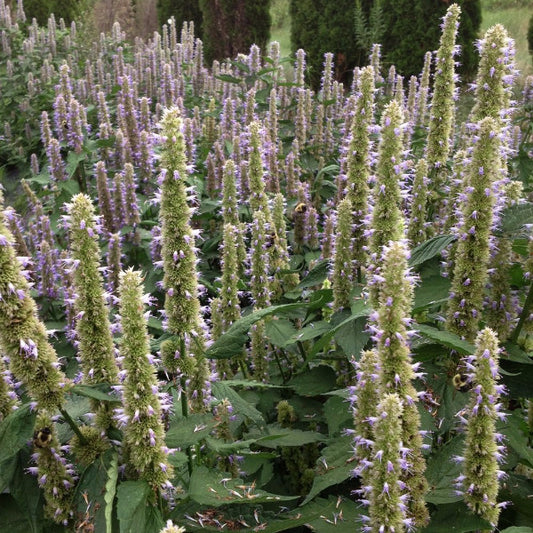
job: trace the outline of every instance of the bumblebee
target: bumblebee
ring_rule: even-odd
[[[265,249],[269,249],[275,244],[278,239],[277,233],[275,231],[266,235],[265,244]]]
[[[44,427],[34,432],[33,440],[33,444],[37,447],[41,448],[45,448],[49,447],[52,441],[53,437],[51,429],[48,427]]]
[[[300,202],[295,206],[294,211],[296,213],[305,213],[307,210],[307,206],[304,202]]]
[[[467,392],[474,386],[470,378],[467,374],[463,373],[458,373],[454,375],[453,382],[455,389],[461,392]]]

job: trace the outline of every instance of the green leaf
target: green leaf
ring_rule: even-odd
[[[513,527],[510,527],[500,531],[500,533],[533,533],[533,528],[525,526],[521,526],[517,527],[515,526],[511,526]]]
[[[282,347],[287,345],[287,341],[296,334],[297,330],[289,320],[283,319],[269,320],[265,325],[265,334],[270,343],[275,346]]]
[[[299,394],[305,396],[312,396],[328,392],[335,388],[337,376],[335,371],[331,367],[324,365],[320,365],[295,376],[295,377],[286,384],[293,389]]]
[[[164,522],[159,511],[149,500],[152,490],[148,483],[144,481],[125,481],[119,485],[117,493],[117,514],[120,526],[120,533],[158,533],[164,526]]]
[[[316,472],[311,489],[303,503],[307,503],[322,491],[331,486],[341,483],[352,476],[352,472],[354,468],[353,459],[353,438],[349,436],[343,436],[335,440],[322,451],[322,455],[317,462]]]
[[[438,450],[431,455],[428,460],[425,475],[429,485],[429,491],[426,497],[426,501],[435,504],[446,504],[461,501],[462,497],[455,494],[454,480],[460,475],[462,467],[461,464],[454,460],[454,456],[462,456],[464,451],[464,437],[461,435],[453,438]]]
[[[419,313],[424,309],[435,305],[444,303],[448,301],[450,289],[450,280],[439,275],[435,275],[421,280],[423,282],[415,288],[413,308],[413,313]]]
[[[30,452],[27,448],[19,451],[17,458],[16,470],[10,488],[10,493],[16,501],[20,509],[23,509],[29,528],[32,533],[41,533],[43,526],[43,509],[44,501],[43,494],[38,485],[36,477],[27,474],[26,469],[31,462]]]
[[[269,434],[256,440],[256,444],[267,448],[274,449],[278,447],[298,447],[307,444],[326,440],[326,437],[320,433],[312,431],[304,431],[296,429],[282,428],[276,425],[268,425]]]
[[[416,324],[415,329],[424,336],[442,345],[455,350],[462,355],[469,354],[473,354],[475,351],[475,346],[463,340],[458,336],[450,332],[441,330],[424,324]]]
[[[360,531],[362,524],[361,515],[367,513],[366,509],[347,498],[330,496],[328,504],[322,511],[318,518],[307,523],[315,533],[337,533],[356,532]],[[318,502],[312,502],[304,506],[297,509],[301,510]],[[318,500],[319,503],[326,500]]]
[[[370,306],[363,300],[360,299],[355,301],[351,309],[351,315],[322,336],[319,341],[315,343],[308,356],[308,360],[310,360],[318,353],[328,346],[338,331],[346,325],[352,323],[362,317],[368,316],[371,312]]]
[[[83,396],[101,401],[104,401],[112,403],[121,403],[120,399],[106,392],[110,390],[110,386],[106,384],[86,385],[79,384],[74,386],[70,389],[70,392]]]
[[[108,480],[108,471],[112,459],[116,454],[115,450],[110,449],[101,456],[84,470],[77,484],[74,497],[75,509],[79,516],[85,517],[94,525],[95,531],[106,532],[106,519],[105,515],[106,505],[104,498],[105,486]]]
[[[349,406],[349,403],[343,398],[339,396],[332,396],[324,403],[324,415],[328,424],[328,430],[330,437],[342,431],[348,427],[353,426],[353,415]]]
[[[232,83],[239,84],[243,81],[242,79],[231,76],[231,75],[222,74],[220,75],[215,76],[215,78],[228,83]]]
[[[104,503],[105,501],[105,513],[106,533],[112,533],[112,521],[113,505],[115,496],[118,477],[118,454],[115,450],[110,459],[109,466],[106,473],[107,475],[107,480],[105,486]]]
[[[0,423],[0,466],[7,460],[15,456],[22,448],[26,447],[27,443],[33,436],[36,413],[32,411],[29,404],[25,404],[10,414]]]
[[[220,337],[206,350],[205,355],[208,358],[222,359],[226,358],[230,358],[236,355],[240,355],[248,339],[248,332],[251,326],[256,322],[268,316],[280,314],[301,308],[309,305],[305,303],[295,303],[293,304],[287,304],[270,307],[256,311],[238,320],[231,326],[227,332]]]
[[[295,332],[292,337],[288,338],[284,346],[288,346],[298,341],[300,342],[304,342],[321,336],[325,333],[329,331],[332,327],[328,322],[323,321],[319,321],[310,324],[307,326]]]
[[[419,265],[440,254],[440,252],[456,239],[456,237],[452,235],[438,235],[417,246],[412,250],[409,262],[409,267],[414,267]]]
[[[366,317],[361,317],[356,320],[340,326],[334,336],[335,341],[338,343],[348,358],[354,357],[358,358],[362,350],[371,336],[365,331]]]
[[[68,177],[71,178],[75,173],[80,163],[87,158],[87,155],[84,151],[78,154],[70,150],[67,155],[67,159],[66,170]]]
[[[516,204],[508,207],[503,210],[501,218],[501,224],[499,230],[499,232],[513,235],[520,234],[520,230],[526,225],[533,224],[533,203],[527,202],[528,203]]]
[[[170,448],[186,448],[201,441],[208,436],[214,427],[216,422],[213,416],[209,414],[193,414],[186,418],[177,418],[172,421],[169,429],[166,434],[165,439],[166,445]]]
[[[220,400],[228,399],[230,402],[235,412],[244,417],[246,417],[253,421],[258,427],[264,427],[266,423],[261,412],[256,409],[255,407],[245,400],[235,391],[224,382],[219,381],[212,384],[212,392],[215,397]]]
[[[1,530],[7,533],[28,533],[28,523],[26,518],[24,512],[20,510],[13,497],[9,494],[0,494],[0,504]]]
[[[508,417],[503,431],[506,437],[507,444],[513,448],[520,458],[528,463],[530,468],[533,468],[533,449],[528,444],[528,439],[527,435],[524,431],[528,430],[526,422],[522,416],[517,411],[513,411]]]
[[[206,467],[202,466],[193,470],[190,480],[189,487],[189,497],[200,504],[216,507],[232,504],[250,504],[255,505],[260,503],[273,502],[289,501],[298,499],[298,496],[282,496],[270,493],[254,487],[254,483],[245,483],[239,479],[230,479],[226,476],[214,470],[208,470]]]
[[[491,525],[486,521],[471,513],[463,502],[458,502],[438,506],[437,510],[431,517],[429,526],[421,530],[424,533],[468,533],[480,530],[487,530],[492,531]]]
[[[330,265],[328,260],[322,260],[317,263],[310,271],[306,277],[298,284],[297,288],[302,289],[317,286],[321,286],[323,282],[327,279],[329,273]]]

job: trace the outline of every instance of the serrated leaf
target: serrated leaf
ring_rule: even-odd
[[[286,385],[293,389],[299,394],[305,396],[313,396],[331,391],[336,385],[337,376],[335,372],[331,367],[324,365],[320,365],[308,371],[303,372],[290,380]]]
[[[334,339],[342,349],[345,355],[349,358],[354,357],[358,358],[358,357],[371,336],[365,331],[366,317],[361,317],[356,320],[340,326],[334,335]]]
[[[190,480],[189,487],[189,497],[200,504],[216,507],[232,504],[248,504],[255,505],[260,503],[290,501],[298,499],[298,496],[283,496],[270,493],[260,489],[255,488],[254,483],[245,483],[239,479],[229,479],[221,473],[202,466],[193,470]]]
[[[292,337],[288,338],[284,346],[288,346],[298,341],[303,342],[319,337],[325,333],[326,333],[333,327],[328,322],[322,321],[312,323],[305,327],[295,332]]]
[[[315,286],[320,286],[328,276],[330,267],[329,260],[322,260],[315,265],[307,275],[297,286],[297,288],[302,289]]]
[[[442,345],[455,350],[462,355],[469,354],[473,354],[475,351],[475,346],[463,340],[458,336],[450,332],[441,330],[424,324],[416,324],[415,329],[424,336]]]
[[[175,419],[171,422],[170,427],[166,434],[165,439],[166,445],[170,448],[180,448],[184,449],[199,442],[208,436],[214,427],[216,422],[213,416],[209,414],[193,414],[188,417]]]
[[[228,83],[232,83],[239,84],[243,81],[242,79],[231,76],[231,75],[222,74],[220,75],[215,76],[215,78]]]
[[[29,404],[20,407],[16,410],[8,415],[0,424],[0,464],[16,455],[20,449],[24,448],[33,435],[36,413],[32,411]]]
[[[275,346],[282,347],[287,345],[287,340],[293,337],[297,330],[289,320],[278,319],[268,321],[265,325],[265,334],[270,343]]]
[[[287,304],[269,307],[264,309],[258,310],[236,321],[229,329],[229,330],[216,340],[205,352],[205,357],[209,358],[220,359],[230,358],[237,355],[240,355],[248,339],[248,332],[251,326],[256,322],[268,316],[275,315],[281,316],[285,312],[302,308],[309,304],[303,303],[295,303],[293,304]]]
[[[327,422],[329,435],[331,436],[342,431],[348,427],[353,426],[353,415],[346,399],[339,396],[331,396],[325,403],[323,408],[325,417]]]
[[[429,485],[429,491],[426,497],[426,501],[437,505],[451,503],[462,500],[462,497],[455,494],[454,480],[460,475],[462,468],[461,464],[454,460],[454,456],[462,456],[464,451],[464,437],[461,435],[453,438],[428,458],[425,475]]]
[[[533,533],[533,528],[526,526],[512,526],[500,531],[500,533]]]
[[[110,386],[105,384],[89,385],[85,385],[80,384],[73,386],[70,390],[70,392],[83,396],[101,401],[113,403],[121,403],[120,399],[106,392],[110,390]]]
[[[414,267],[419,265],[440,254],[440,252],[444,249],[456,239],[456,237],[452,235],[438,235],[417,246],[411,251],[411,255],[409,261],[409,266]]]
[[[307,523],[315,533],[333,533],[358,532],[362,526],[361,514],[367,514],[367,510],[362,506],[347,498],[330,496],[329,503],[320,514],[318,518]],[[306,505],[311,505],[315,502],[312,502]]]
[[[463,502],[438,505],[436,512],[431,515],[430,521],[429,525],[421,530],[422,533],[469,533],[474,531],[483,530],[493,531],[491,525],[486,521],[471,513]]]
[[[144,481],[127,481],[120,484],[117,491],[117,514],[120,525],[120,533],[158,533],[164,526],[164,522],[158,509],[153,506],[149,501],[152,490],[148,483]]]
[[[256,444],[272,449],[279,447],[296,447],[311,443],[324,441],[326,438],[323,434],[312,431],[305,431],[294,429],[282,428],[278,426],[268,426],[269,434],[256,440]]]
[[[533,224],[533,203],[527,202],[528,203],[516,204],[508,207],[503,210],[501,217],[501,223],[499,228],[499,232],[513,235],[518,233],[526,225]]]
[[[360,299],[355,301],[351,309],[351,315],[322,336],[314,345],[308,355],[308,360],[310,360],[318,353],[328,346],[338,331],[345,326],[352,323],[362,317],[368,316],[371,312],[371,307],[363,300]]]
[[[262,414],[252,405],[245,400],[235,391],[225,383],[220,381],[212,384],[212,392],[215,397],[220,400],[227,399],[229,400],[236,413],[252,420],[258,427],[262,427],[266,424]]]
[[[522,460],[527,461],[530,468],[533,468],[533,449],[528,444],[528,438],[522,430],[527,428],[526,422],[521,415],[514,410],[508,417],[503,431],[506,437],[507,444],[512,447]]]
[[[107,480],[105,486],[104,503],[105,501],[105,510],[104,517],[105,515],[106,533],[112,533],[112,523],[113,505],[115,496],[118,477],[118,454],[115,450],[110,458],[110,462],[106,472],[107,476]]]
[[[352,461],[353,457],[353,437],[345,436],[336,439],[322,451],[321,457],[318,459],[316,471],[312,487],[309,493],[306,497],[303,503],[307,503],[322,491],[331,486],[341,483],[352,476],[352,472],[354,468]]]

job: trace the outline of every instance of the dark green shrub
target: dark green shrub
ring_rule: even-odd
[[[418,75],[422,69],[425,52],[438,49],[441,31],[440,23],[445,13],[449,3],[441,0],[383,0],[383,19],[385,30],[383,34],[382,49],[385,63],[395,65],[398,72],[405,76]],[[474,78],[477,67],[477,54],[473,43],[477,37],[481,22],[481,5],[480,0],[457,0],[456,2],[461,8],[461,16],[457,40],[457,44],[461,46],[461,54],[456,58],[461,64],[457,71],[467,80]]]
[[[176,21],[176,26],[179,32],[184,22],[194,21],[196,35],[201,35],[202,27],[202,12],[201,12],[198,0],[158,0],[157,5],[158,19],[160,25],[166,24],[170,17],[174,16]]]
[[[366,63],[367,57],[363,50],[357,45],[355,35],[354,0],[338,0],[334,2],[326,0],[291,0],[290,6],[291,22],[291,43],[293,51],[302,48],[306,51],[309,81],[315,89],[319,86],[325,52],[334,52],[336,69],[335,77],[340,80],[345,80],[355,65]]]
[[[46,25],[49,17],[52,12],[58,22],[60,17],[68,24],[78,16],[83,8],[86,7],[87,1],[83,0],[24,0],[24,10],[29,23],[34,17],[40,25]]]
[[[234,58],[239,53],[247,53],[252,44],[257,44],[264,52],[270,33],[271,20],[270,11],[270,0],[200,0],[199,4],[203,18],[203,29],[202,34],[206,59],[209,62],[216,59]]]

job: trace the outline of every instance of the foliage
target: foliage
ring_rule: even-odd
[[[439,24],[447,9],[447,3],[430,0],[405,1],[384,0],[382,6],[384,31],[382,43],[386,63],[393,64],[401,74],[407,77],[411,75],[418,75],[422,70],[424,55],[427,50],[437,50],[440,33]],[[458,60],[460,64],[458,71],[468,80],[472,79],[476,71],[477,59],[474,43],[477,38],[481,22],[481,5],[480,0],[461,0],[454,3],[460,6],[462,13],[457,42],[461,47],[461,52]]]
[[[326,75],[320,95],[285,77],[282,60],[273,48],[263,58],[259,50],[207,66],[200,46],[186,28],[176,49],[164,38],[129,45],[118,27],[93,44],[71,30],[36,26],[17,25],[0,8],[0,25],[5,37],[0,53],[1,122],[10,124],[11,136],[1,143],[2,183],[8,194],[0,234],[0,527],[12,533],[85,531],[159,533],[169,521],[188,531],[332,532],[361,530],[364,518],[411,527],[403,486],[419,475],[417,501],[425,532],[491,530],[491,524],[469,510],[486,510],[455,490],[464,468],[457,459],[469,445],[479,460],[475,439],[488,425],[481,416],[466,432],[478,404],[488,407],[501,393],[500,420],[490,420],[492,455],[501,454],[505,482],[490,481],[490,501],[513,503],[487,518],[508,533],[531,533],[533,392],[531,254],[531,100],[526,96],[508,120],[503,112],[482,131],[452,121],[443,190],[460,220],[445,226],[446,210],[426,213],[426,235],[416,247],[401,232],[414,207],[413,178],[428,142],[428,131],[370,67],[352,87],[340,88]],[[469,211],[468,193],[486,197],[478,155],[494,146],[486,137],[505,143],[505,157],[487,166],[505,169],[509,182],[492,187],[498,218],[486,231],[490,243],[504,237],[511,243],[504,270],[512,306],[508,336],[490,344],[492,367],[473,372],[489,348],[452,332],[445,319],[459,286],[442,265],[460,254],[480,207]],[[341,198],[362,173],[367,198],[355,214]],[[481,283],[476,297],[485,297],[471,330],[486,328],[489,287]],[[350,213],[359,225],[352,235],[373,245],[352,260]],[[455,194],[450,185],[468,167],[469,191]],[[251,356],[253,341],[266,353],[260,374]],[[297,2],[298,17],[315,16],[313,3]],[[357,150],[364,143],[361,165],[346,154]],[[418,464],[412,465],[406,446],[416,450]],[[320,78],[322,59],[309,65]],[[365,121],[355,120],[354,111],[365,109]],[[384,202],[395,204],[379,220]],[[357,497],[373,500],[369,512]],[[469,262],[477,266],[481,259],[474,250]],[[347,29],[353,31],[353,18],[344,15]],[[362,12],[369,17],[370,2],[361,3]],[[376,488],[368,499],[366,480]],[[335,21],[335,10],[321,13]],[[180,28],[170,22],[170,36]],[[362,104],[358,92],[369,92]],[[379,297],[367,297],[372,286]]]
[[[157,5],[157,12],[160,25],[167,24],[170,17],[174,17],[176,21],[176,27],[181,28],[184,22],[194,22],[196,33],[198,35],[202,35],[202,12],[201,12],[198,0],[158,0]]]
[[[218,0],[214,1],[206,0],[200,0],[200,8],[203,19],[203,30],[202,34],[205,47],[206,58],[209,62],[215,59],[221,60],[227,58],[233,58],[239,53],[247,53],[251,45],[255,44],[264,50],[270,33],[271,20],[270,13],[270,0]]]

